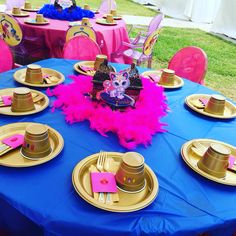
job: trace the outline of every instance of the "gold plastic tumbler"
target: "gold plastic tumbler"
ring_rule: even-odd
[[[35,108],[32,96],[30,89],[24,87],[20,87],[15,89],[14,88],[13,95],[11,109],[14,112],[24,112],[34,110]]]
[[[145,185],[145,170],[144,159],[142,155],[138,153],[134,152],[128,152],[126,153],[125,153],[122,159],[122,161],[118,170],[116,174],[116,181],[119,188],[123,190],[131,192],[135,192],[139,191],[143,189]]]
[[[12,10],[12,14],[19,15],[21,14],[21,11],[19,7],[13,7]]]
[[[96,58],[95,63],[94,61],[94,66],[95,70],[98,70],[100,65],[100,64],[104,62],[104,60],[107,60],[107,56],[105,55],[99,54],[101,55],[97,55]]]
[[[203,156],[198,162],[197,164],[200,169],[205,172],[211,175],[216,177],[221,178],[225,177],[228,165],[228,160],[231,153],[231,150],[228,148],[220,144],[216,144],[214,143],[210,145],[210,146],[207,150]]]
[[[49,139],[49,132],[47,126],[40,124],[33,124],[26,127],[25,135],[24,139],[24,143],[21,149],[21,154],[25,157],[29,159],[34,159],[41,158],[45,157],[51,153],[51,147]]]
[[[225,107],[225,103],[226,99],[224,96],[216,94],[215,94],[211,96],[204,109],[206,112],[220,115],[223,115]]]
[[[30,2],[25,2],[24,5],[24,9],[31,9],[32,7]]]
[[[164,69],[161,75],[161,77],[159,81],[159,84],[166,85],[172,85],[174,84],[174,80],[175,72],[174,70],[166,69]]]
[[[36,84],[43,84],[43,78],[42,69],[40,65],[32,64],[28,65],[27,67],[25,81],[29,83]]]

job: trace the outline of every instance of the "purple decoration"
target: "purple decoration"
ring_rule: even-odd
[[[80,20],[85,17],[89,18],[93,18],[94,17],[94,13],[93,12],[89,10],[85,10],[81,8],[76,6],[74,7],[62,9],[58,9],[52,4],[45,4],[38,12],[39,14],[43,14],[45,16],[43,17],[49,18],[61,20],[65,20],[72,21]]]

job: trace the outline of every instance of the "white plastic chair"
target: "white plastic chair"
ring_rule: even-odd
[[[112,9],[116,9],[117,5],[115,0],[102,0],[102,1],[99,8],[99,13],[105,14],[110,13],[111,8]]]

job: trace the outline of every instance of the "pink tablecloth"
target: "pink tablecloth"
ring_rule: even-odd
[[[62,49],[65,42],[66,33],[69,28],[69,22],[67,21],[56,20],[52,19],[47,19],[51,22],[47,25],[32,25],[24,23],[27,17],[22,18],[18,17],[17,19],[21,26],[25,35],[29,37],[43,36],[46,45],[49,49],[49,53],[50,57],[54,57],[58,58],[62,57]],[[122,20],[117,21],[118,24],[114,26],[110,26],[100,25],[95,23],[96,19],[90,19],[91,24],[97,35],[97,41],[100,46],[101,42],[103,46],[101,48],[102,53],[108,56],[108,60],[111,61],[111,53],[116,52],[121,45],[121,41],[129,42],[129,40],[125,22]],[[131,63],[128,60],[121,57],[115,62],[124,63]],[[30,17],[35,17],[35,13],[30,13]],[[96,18],[101,18],[103,15],[96,15]]]

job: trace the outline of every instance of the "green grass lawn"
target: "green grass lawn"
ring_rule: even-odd
[[[153,68],[163,68],[167,67],[169,59],[174,55],[176,51],[183,47],[190,46],[197,46],[203,49],[206,53],[208,57],[208,70],[205,78],[206,86],[210,87],[221,92],[226,96],[236,101],[236,56],[236,45],[232,43],[212,35],[204,32],[200,30],[192,29],[188,29],[165,27],[162,32],[158,41],[154,48],[154,59]]]
[[[167,65],[169,60],[174,54],[178,50],[183,47],[191,45],[201,47],[206,53],[208,57],[208,71],[206,75],[206,85],[221,92],[228,97],[229,97],[236,101],[236,92],[235,94],[236,86],[236,45],[200,30],[165,27],[154,49],[154,59],[153,68],[165,68]],[[118,13],[128,15],[152,16],[156,15],[155,11],[148,9],[129,0],[116,0],[118,7]],[[82,6],[86,3],[90,5],[93,9],[97,9],[100,3],[100,0],[82,0],[77,2],[78,5]],[[46,3],[46,1],[40,0],[30,0],[31,3],[36,6],[40,6]],[[132,36],[136,36],[137,30],[132,32]],[[4,4],[5,0],[0,0],[0,4]]]

